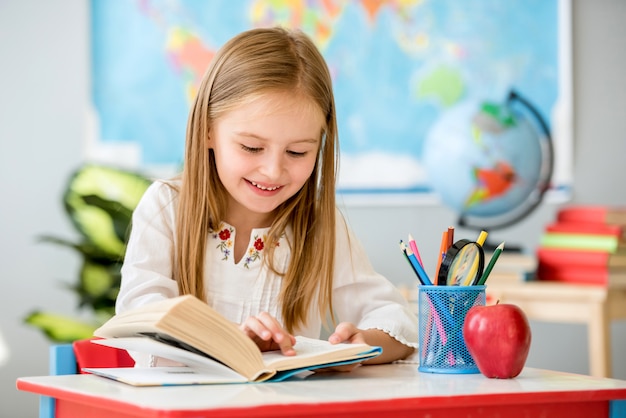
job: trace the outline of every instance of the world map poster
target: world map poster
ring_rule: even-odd
[[[554,143],[565,151],[559,152],[552,186],[566,189],[569,183],[567,152],[568,147],[569,63],[563,35],[564,7],[569,4],[562,0],[345,0],[161,0],[115,1],[91,0],[92,72],[91,76],[94,117],[93,141],[96,150],[109,149],[119,159],[121,154],[139,169],[155,172],[176,171],[182,165],[187,116],[201,78],[216,51],[229,39],[241,31],[256,27],[281,26],[301,29],[313,39],[327,61],[331,72],[336,99],[341,159],[337,191],[346,195],[424,196],[434,191],[424,159],[426,146],[436,124],[449,112],[473,102],[504,102],[513,89],[534,104],[551,130]]]

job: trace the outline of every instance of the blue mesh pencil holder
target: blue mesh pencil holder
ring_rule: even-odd
[[[463,336],[463,324],[468,311],[472,306],[485,306],[485,286],[425,286],[418,286],[419,339],[420,363],[418,368],[419,372],[442,373],[480,373],[474,360],[468,351]]]

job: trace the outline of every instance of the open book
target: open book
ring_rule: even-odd
[[[382,348],[365,344],[331,344],[326,341],[297,336],[294,348],[297,354],[293,356],[283,356],[280,351],[261,352],[254,342],[241,331],[236,324],[229,321],[205,303],[193,296],[187,295],[152,303],[115,316],[95,331],[93,335],[104,338],[92,342],[131,351],[147,353],[182,363],[185,367],[119,368],[89,368],[85,371],[137,386],[278,381],[283,380],[299,372],[358,362],[378,356],[382,352]]]

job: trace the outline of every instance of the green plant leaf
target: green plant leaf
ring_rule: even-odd
[[[71,248],[82,254],[86,258],[94,262],[98,262],[107,264],[117,262],[121,259],[119,255],[112,255],[103,251],[92,243],[87,242],[77,243],[61,238],[47,235],[43,235],[38,238],[40,242],[46,242]]]
[[[80,282],[82,290],[87,294],[95,298],[99,297],[107,293],[108,289],[113,285],[114,279],[108,266],[87,261],[83,265],[80,275]]]
[[[77,230],[84,236],[87,242],[92,243],[102,251],[112,255],[123,256],[125,248],[125,237],[128,232],[132,212],[138,203],[141,197],[151,182],[148,178],[138,174],[110,167],[88,164],[74,173],[69,182],[64,198],[65,208]]]
[[[83,307],[87,306],[96,311],[101,311],[110,316],[114,315],[115,304],[121,281],[121,275],[120,270],[122,264],[118,262],[109,264],[95,263],[87,259],[83,263],[80,274],[80,279],[78,285],[73,289],[78,293],[80,300],[79,306]]]
[[[113,224],[113,228],[117,236],[120,240],[125,242],[132,216],[133,210],[121,205],[115,201],[104,199],[95,195],[89,195],[82,197],[86,204],[102,209],[110,216]]]
[[[86,164],[73,173],[69,180],[63,197],[64,207],[72,223],[82,237],[78,243],[63,238],[46,235],[40,236],[39,240],[73,249],[82,255],[83,262],[78,281],[74,284],[67,284],[66,287],[77,294],[79,299],[79,307],[87,307],[91,309],[95,323],[103,323],[115,314],[115,305],[121,282],[121,268],[125,252],[126,236],[129,231],[133,211],[144,193],[151,183],[149,179],[137,173],[100,165]],[[28,315],[23,321],[44,332],[49,339],[55,342],[68,342],[91,337],[96,325],[66,316],[36,311]]]
[[[66,343],[93,337],[93,333],[97,325],[81,321],[68,316],[57,314],[36,311],[29,314],[24,320],[25,323],[41,330],[51,341],[59,343]]]

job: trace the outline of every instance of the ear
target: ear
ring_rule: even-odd
[[[209,132],[205,140],[205,145],[207,149],[212,149],[213,147],[213,141],[211,140],[211,136]]]

